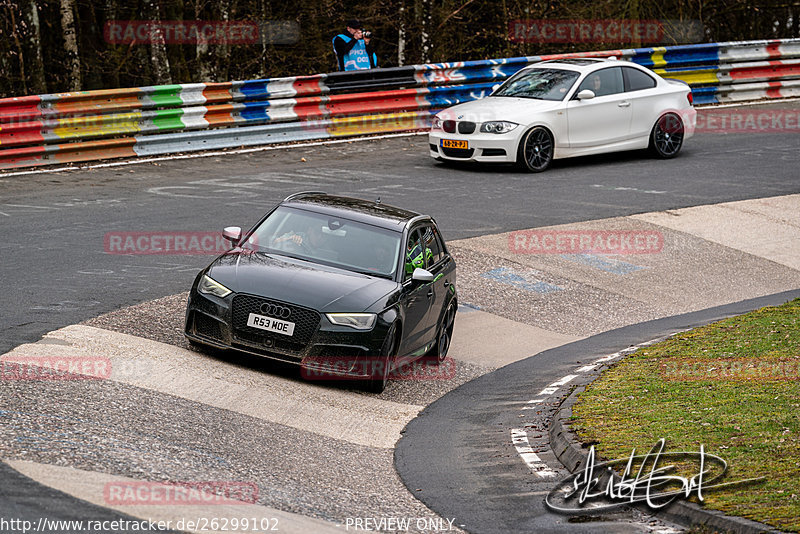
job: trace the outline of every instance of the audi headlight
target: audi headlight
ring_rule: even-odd
[[[376,314],[372,313],[327,313],[326,316],[331,323],[341,326],[347,326],[359,330],[369,330],[374,326],[376,319]]]
[[[442,120],[438,117],[434,117],[432,121],[431,129],[434,130],[442,130]]]
[[[519,124],[507,121],[489,121],[491,122],[486,122],[481,125],[480,131],[484,133],[504,134],[509,132],[515,129]]]
[[[198,291],[202,293],[214,295],[223,298],[231,293],[232,291],[207,275],[204,275],[198,285]]]

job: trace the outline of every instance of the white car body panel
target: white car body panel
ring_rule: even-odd
[[[554,68],[580,72],[579,76],[562,101],[554,101],[515,97],[493,96],[453,106],[438,113],[436,118],[457,122],[467,121],[475,123],[475,133],[467,134],[431,129],[429,136],[432,157],[456,161],[515,162],[522,137],[535,126],[544,126],[552,133],[554,140],[554,159],[618,151],[648,148],[654,123],[666,113],[672,112],[681,117],[684,127],[684,141],[693,135],[696,123],[696,112],[687,99],[689,87],[681,82],[663,79],[647,69],[626,61],[604,60],[582,66],[549,62],[532,65],[526,68]],[[649,89],[621,92],[585,100],[572,99],[581,83],[593,72],[618,66],[633,67],[645,72],[656,81],[656,86]],[[452,157],[442,153],[441,144],[442,139],[468,142],[469,156]],[[480,133],[481,124],[490,121],[508,121],[520,124],[513,130],[505,134]]]

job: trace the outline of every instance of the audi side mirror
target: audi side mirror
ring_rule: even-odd
[[[424,282],[426,283],[431,282],[435,279],[433,273],[421,268],[416,268],[412,274],[412,280],[420,282]]]
[[[237,226],[232,226],[224,228],[223,233],[223,238],[229,241],[231,245],[236,246],[241,238],[242,233],[242,229]]]

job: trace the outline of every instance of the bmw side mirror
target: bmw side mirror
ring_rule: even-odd
[[[420,282],[431,282],[435,279],[433,273],[421,268],[416,268],[412,274],[412,280]]]
[[[594,92],[592,90],[588,89],[584,89],[577,94],[577,99],[580,100],[588,100],[592,99],[596,96]]]
[[[223,238],[229,241],[233,246],[237,245],[241,237],[242,231],[240,227],[236,226],[233,226],[224,228],[223,233]]]

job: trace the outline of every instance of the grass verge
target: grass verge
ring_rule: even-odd
[[[702,443],[706,452],[720,456],[728,462],[727,481],[764,476],[765,480],[743,487],[722,488],[704,492],[704,507],[766,523],[782,530],[800,532],[800,298],[780,306],[765,308],[676,335],[660,343],[641,349],[603,373],[580,397],[573,409],[572,427],[582,441],[594,443],[598,454],[609,459],[627,457],[634,446],[639,454],[646,453],[661,437],[666,439],[666,451],[697,451]]]

